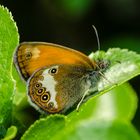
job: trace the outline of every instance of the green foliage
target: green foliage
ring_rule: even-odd
[[[128,83],[126,83],[122,85],[118,87],[117,87],[112,90],[101,96],[96,97],[92,98],[81,106],[79,113],[78,113],[75,111],[74,111],[68,115],[72,120],[76,120],[77,121],[80,119],[92,118],[93,119],[111,119],[109,120],[116,119],[128,121],[131,121],[133,118],[135,114],[136,108],[137,110],[137,97],[134,91]],[[129,103],[129,107],[128,105]]]
[[[105,88],[106,87],[112,86],[112,85],[116,86],[116,84],[119,85],[123,83],[140,74],[140,55],[132,51],[129,51],[126,49],[112,48],[114,49],[109,49],[106,53],[102,51],[98,52],[95,53],[90,55],[90,58],[95,60],[99,58],[102,59],[109,60],[111,64],[110,68],[109,68],[105,74],[105,76],[107,79],[106,81],[105,77],[100,83],[98,88],[101,90]]]
[[[54,116],[50,116],[41,120],[36,122],[25,134],[22,138],[22,140],[27,140],[25,139],[33,140],[31,139],[42,140],[46,139],[57,140],[62,140],[60,139],[69,140],[85,140],[85,139],[89,140],[94,138],[96,140],[102,139],[105,140],[116,140],[120,139],[127,140],[139,140],[139,138],[140,138],[138,134],[131,124],[125,122],[125,123],[119,120],[99,120],[94,120],[78,121],[78,123],[70,123],[70,122],[67,117],[55,115]]]
[[[89,140],[94,138],[96,140],[100,139],[111,140],[123,139],[132,140],[137,140],[140,138],[138,133],[130,123],[130,121],[133,117],[135,113],[135,111],[137,107],[137,100],[136,95],[132,88],[127,84],[125,84],[120,87],[118,87],[108,93],[96,98],[91,99],[81,106],[80,111],[78,112],[74,111],[71,113],[66,117],[62,115],[52,115],[48,117],[38,120],[28,129],[24,135],[23,134],[22,140],[31,139],[31,140],[34,138],[39,140],[43,140],[44,138],[52,140],[59,140],[63,139],[66,140],[70,139],[75,140],[80,140],[85,139],[85,138]],[[125,107],[122,108],[123,104]],[[118,92],[121,90],[123,92]],[[129,102],[129,107],[128,105]]]
[[[56,136],[53,134],[59,135],[59,133],[64,127],[65,129],[65,117],[60,115],[52,115],[46,118],[43,118],[38,121],[35,122],[34,125],[29,128],[29,130],[27,130],[25,134],[21,139],[24,140],[29,139],[31,140],[38,139],[36,140],[45,139],[43,138],[48,139],[52,139],[52,137]]]
[[[4,132],[3,130],[8,126],[11,124],[12,114],[12,102],[14,87],[14,83],[11,72],[12,70],[12,62],[13,52],[18,43],[19,38],[15,22],[13,20],[12,16],[7,9],[1,6],[0,7],[0,74],[1,72],[0,81],[0,120],[0,125],[1,129],[4,129],[0,132]],[[4,135],[3,133],[0,133],[0,137]]]
[[[93,1],[87,0],[62,0],[61,4],[63,7],[66,13],[69,14],[69,15],[74,17],[75,16],[79,16],[80,14],[80,16],[84,14],[86,13],[84,12],[87,12],[92,2]]]
[[[37,111],[33,110],[34,114],[25,109],[30,107],[27,102],[25,86],[26,86],[20,79],[15,70],[12,66],[12,59],[14,50],[18,43],[19,38],[17,29],[11,15],[6,8],[0,7],[0,69],[1,74],[0,81],[0,100],[1,104],[0,109],[0,138],[7,140],[14,139],[15,135],[18,139],[20,136],[22,140],[30,140],[34,139],[43,140],[45,139],[50,140],[73,140],[92,139],[97,140],[101,139],[106,140],[130,140],[139,140],[140,138],[139,134],[131,123],[131,120],[133,120],[137,107],[137,102],[138,100],[135,92],[129,84],[125,82],[136,76],[140,74],[140,55],[128,50],[115,48],[116,49],[109,49],[107,52],[99,51],[90,55],[90,58],[95,60],[99,59],[110,60],[110,66],[104,74],[106,78],[102,77],[98,85],[99,92],[95,95],[96,94],[91,95],[94,96],[86,102],[81,105],[78,112],[75,110],[69,113],[67,116],[63,115],[55,115],[45,116],[42,118],[38,119],[34,117]],[[16,85],[14,84],[16,79]]]
[[[114,36],[111,38],[110,38],[107,40],[106,41],[103,45],[103,48],[108,48],[108,46],[113,47],[126,48],[130,50],[136,51],[136,52],[140,53],[140,47],[139,49],[140,43],[139,37],[137,37],[130,35],[122,35],[116,36],[118,35]]]
[[[12,127],[8,128],[7,132],[4,139],[1,140],[10,140],[14,138],[15,138],[17,132],[17,128],[14,126],[10,126]]]
[[[45,10],[48,10],[52,9],[53,6],[53,12],[56,12],[54,13],[62,18],[63,16],[63,20],[67,20],[66,19],[69,21],[77,21],[83,17],[83,16],[87,14],[89,10],[93,3],[95,3],[95,1],[94,0],[90,1],[92,0],[58,0],[60,1],[54,0],[53,3],[50,3],[52,4],[50,8],[50,4],[48,1],[44,0],[42,1],[43,3],[43,7],[45,7]],[[46,8],[47,6],[47,9]]]
[[[139,140],[139,138],[140,138],[138,134],[132,126],[132,125],[116,120],[115,121],[101,120],[96,120],[94,121],[90,121],[82,122],[77,125],[71,129],[67,129],[62,132],[58,135],[55,137],[51,139],[56,140],[62,139],[67,140],[86,140],[84,139],[90,140],[94,140],[92,139],[99,140],[119,140],[117,139],[124,140]]]

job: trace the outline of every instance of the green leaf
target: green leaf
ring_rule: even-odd
[[[26,89],[26,85],[25,81],[21,80],[21,76],[20,78],[19,74],[13,66],[12,73],[14,78],[16,82],[16,86],[15,86],[16,88],[14,92],[13,103],[13,108],[12,112],[13,120],[13,125],[15,125],[18,127],[20,134],[21,132],[20,136],[36,119],[40,118],[39,117],[39,113],[30,106],[27,99]]]
[[[105,60],[110,61],[110,66],[104,74],[104,75],[106,78],[106,79],[102,77],[98,85],[98,88],[99,92],[103,91],[103,93],[110,90],[115,87],[122,84],[136,76],[140,74],[140,55],[135,52],[131,51],[129,51],[126,49],[112,48],[114,49],[109,49],[106,53],[103,51],[97,51],[96,53],[92,53],[89,57],[94,60],[102,59]]]
[[[94,121],[88,120],[90,121],[85,121],[81,122],[73,127],[69,126],[64,130],[60,133],[54,137],[51,138],[51,140],[87,140],[120,140],[139,140],[140,138],[139,134],[138,133],[133,126],[129,123],[124,122],[117,120],[110,121],[106,120],[98,120]]]
[[[11,139],[15,138],[17,132],[17,128],[15,126],[11,126],[10,129],[9,127],[5,136],[2,140],[13,140]]]
[[[11,122],[12,104],[12,100],[14,88],[14,81],[12,75],[12,64],[13,52],[16,46],[18,45],[19,39],[17,28],[12,16],[8,9],[3,7],[4,6],[0,6],[0,71],[1,75],[0,80],[0,104],[1,102],[0,109],[0,126],[5,127],[7,127]]]
[[[131,121],[133,118],[135,114],[137,107],[138,101],[136,93],[134,91],[131,86],[127,83],[126,83],[122,85],[118,87],[117,87],[112,90],[101,96],[96,97],[92,98],[85,103],[81,105],[81,106],[78,113],[76,110],[72,112],[68,115],[68,117],[72,123],[75,123],[84,119],[94,119],[92,120],[99,119],[108,119],[106,120],[118,119],[127,121]],[[129,107],[128,105],[129,103]]]
[[[59,136],[59,131],[63,128],[65,127],[65,117],[60,115],[53,115],[46,118],[43,118],[38,121],[37,121],[30,127],[28,131],[26,131],[26,132],[21,139],[22,140],[34,140],[34,139],[38,140],[42,140],[46,139],[47,140],[51,139],[54,135],[58,134]]]
[[[26,132],[21,139],[22,140],[27,140],[25,139],[32,140],[34,139],[39,140],[45,140],[43,139],[52,140],[86,140],[84,139],[92,140],[94,137],[94,140],[101,140],[99,139],[108,140],[119,140],[117,139],[126,140],[139,140],[140,138],[139,134],[131,124],[124,121],[116,120],[105,120],[101,119],[97,120],[87,120],[81,121],[77,123],[70,123],[67,118],[61,115],[53,115],[55,116],[50,116],[46,118],[42,119],[41,119],[32,125],[28,131],[26,131]]]

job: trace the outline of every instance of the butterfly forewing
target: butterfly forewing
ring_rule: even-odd
[[[91,68],[95,67],[94,66],[93,62],[85,55],[82,53],[75,50],[71,49],[58,45],[49,43],[35,42],[34,43],[30,42],[26,43],[27,42],[20,44],[17,49],[14,56],[14,62],[19,72],[24,80],[28,80],[28,79],[36,70],[41,68],[45,66],[50,66],[56,64],[63,64],[82,65],[87,66]]]

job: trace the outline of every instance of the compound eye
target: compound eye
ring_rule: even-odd
[[[49,74],[53,75],[57,73],[58,69],[54,67],[55,68],[51,68],[49,71]]]
[[[50,100],[50,96],[49,92],[45,92],[41,97],[41,101],[46,103],[47,102]]]

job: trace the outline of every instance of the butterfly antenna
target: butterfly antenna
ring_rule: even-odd
[[[92,24],[93,30],[94,28],[95,34],[97,39],[98,51],[100,51],[100,43],[99,39],[98,32],[95,26],[93,25]]]
[[[98,51],[100,51],[100,43],[97,29],[96,28],[94,25],[92,25],[93,29],[94,29],[97,40],[98,47]],[[104,79],[110,83],[111,83],[100,70],[99,73]],[[98,65],[97,63],[96,65],[99,70],[101,69]]]

